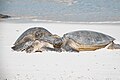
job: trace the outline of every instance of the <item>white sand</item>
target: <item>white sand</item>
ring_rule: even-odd
[[[77,30],[89,30],[96,31],[111,35],[112,36],[116,39],[115,43],[120,43],[120,25],[110,25],[84,24],[74,24],[46,23],[23,23],[25,24],[19,23],[10,23],[0,22],[0,45],[1,43],[0,50],[0,80],[120,80],[120,50],[110,50],[106,49],[106,48],[95,51],[89,51],[77,53],[70,53],[64,52],[62,53],[52,52],[34,53],[28,54],[24,52],[16,52],[11,49],[11,47],[18,37],[26,30],[31,27],[42,26],[47,29],[51,32],[60,35],[61,37],[64,33]]]

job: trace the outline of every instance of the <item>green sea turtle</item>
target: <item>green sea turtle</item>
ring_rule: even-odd
[[[113,41],[116,39],[108,35],[101,33],[92,31],[82,30],[81,31],[77,31],[71,32],[64,34],[62,38],[53,39],[55,40],[53,42],[51,41],[53,44],[54,48],[57,48],[59,50],[61,49],[63,51],[73,51],[77,52],[82,51],[92,51],[106,47],[108,45],[109,45],[108,49],[120,49],[120,44],[115,44]],[[49,39],[48,37],[46,40]]]
[[[13,50],[18,51],[22,51],[26,50],[24,51],[31,53],[29,52],[36,51],[42,51],[46,49],[47,50],[53,50],[51,46],[53,45],[48,42],[44,40],[43,42],[42,39],[43,38],[47,36],[48,39],[50,35],[51,37],[52,39],[56,39],[54,38],[56,37],[52,38],[54,36],[56,36],[51,34],[53,33],[51,33],[47,30],[45,28],[39,27],[33,27],[35,28],[30,28],[23,33],[16,41],[14,44],[14,46],[12,48]],[[54,40],[52,40],[50,40],[52,41]]]

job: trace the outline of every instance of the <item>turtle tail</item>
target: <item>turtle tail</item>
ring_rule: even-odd
[[[107,49],[120,49],[120,44],[115,44],[113,41],[108,47]]]

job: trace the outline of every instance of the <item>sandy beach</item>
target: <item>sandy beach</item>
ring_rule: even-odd
[[[116,39],[114,42],[120,44],[120,25],[116,24],[77,24],[57,23],[14,23],[0,22],[1,29],[0,30],[0,45],[1,43],[0,50],[0,80],[120,80],[120,50],[109,50],[105,48],[94,51],[83,51],[78,53],[68,52],[61,52],[63,53],[53,52],[49,51],[49,52],[36,53],[32,53],[18,52],[13,51],[11,48],[16,40],[23,32],[29,28],[34,27],[43,27],[45,28],[54,34],[57,34],[61,36],[65,33],[78,30],[90,30],[99,32],[110,35]]]

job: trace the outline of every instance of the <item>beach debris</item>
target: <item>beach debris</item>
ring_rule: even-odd
[[[18,51],[26,51],[28,53],[34,52],[51,51],[55,51],[60,52],[64,51],[71,52],[88,51],[94,51],[99,49],[104,48],[109,44],[108,49],[120,49],[120,44],[115,44],[113,41],[116,39],[108,35],[98,32],[93,31],[81,30],[76,31],[67,33],[62,36],[64,37],[57,36],[59,35],[54,35],[44,28],[40,27],[33,27],[35,28],[31,28],[27,30],[18,38],[14,44],[14,46],[12,48],[13,50]]]

